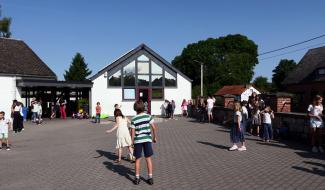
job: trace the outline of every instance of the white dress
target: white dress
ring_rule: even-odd
[[[119,125],[117,129],[117,142],[116,149],[121,148],[129,146],[131,146],[132,142],[129,130],[128,129],[128,125],[126,117],[125,119],[121,118],[119,121]]]

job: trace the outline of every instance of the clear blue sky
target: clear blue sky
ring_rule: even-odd
[[[209,0],[204,1],[176,0],[153,1],[149,0],[92,0],[35,0],[31,1],[19,0],[0,0],[3,9],[2,16],[9,16],[13,18],[12,28],[13,38],[24,40],[38,55],[42,60],[50,66],[60,79],[63,79],[64,70],[68,69],[71,60],[76,52],[81,52],[94,74],[124,53],[142,43],[146,44],[169,61],[181,53],[182,49],[188,44],[212,37],[217,37],[239,33],[247,36],[258,44],[260,53],[305,40],[325,33],[325,1],[319,0],[310,1],[282,0],[263,1],[259,0]],[[271,79],[273,69],[283,57],[299,61],[308,49],[270,59],[260,60],[255,69],[255,76],[263,75]],[[265,56],[263,58],[300,49],[322,43],[325,45],[325,37],[300,46]]]

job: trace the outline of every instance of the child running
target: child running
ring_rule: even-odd
[[[324,153],[324,149],[321,147],[322,143],[322,137],[321,133],[324,126],[324,124],[322,118],[323,107],[322,102],[323,98],[321,96],[317,95],[316,95],[313,101],[313,104],[309,105],[308,110],[308,115],[310,118],[310,124],[311,128],[312,152],[314,152],[315,153],[319,151],[319,152]],[[314,145],[316,145],[316,141],[318,141],[318,148]]]
[[[234,106],[234,124],[231,128],[230,135],[231,141],[233,144],[233,146],[228,150],[232,151],[236,150],[241,151],[246,151],[247,149],[245,145],[244,130],[242,122],[242,113],[241,104],[238,102],[236,102]],[[238,143],[241,142],[242,144],[242,146],[238,148],[237,143]]]
[[[121,163],[122,152],[122,148],[127,147],[128,147],[130,156],[130,160],[133,160],[133,151],[131,137],[128,129],[128,125],[129,121],[122,113],[120,109],[118,109],[115,114],[116,120],[116,124],[112,129],[105,131],[108,133],[110,133],[117,129],[117,143],[116,148],[118,151],[118,159],[114,161],[116,162],[114,163]]]
[[[263,136],[264,142],[270,142],[271,138],[272,140],[273,134],[272,123],[272,119],[274,119],[274,114],[270,107],[271,106],[267,106],[261,113],[263,117]]]
[[[153,155],[152,142],[156,143],[157,141],[156,127],[154,123],[154,120],[152,116],[144,113],[145,109],[142,101],[136,101],[134,105],[134,110],[136,111],[137,115],[132,118],[131,125],[131,133],[132,139],[134,146],[134,155],[136,159],[135,166],[135,175],[134,184],[137,185],[140,183],[140,163],[142,155],[142,150],[144,151],[144,155],[146,160],[148,172],[148,184],[153,185],[153,169],[151,157]],[[153,137],[151,136],[153,132]]]
[[[2,144],[3,140],[5,141],[6,145],[6,150],[10,150],[8,135],[9,130],[9,126],[11,126],[10,121],[10,120],[5,118],[5,112],[1,111],[0,114],[0,151],[2,148]]]

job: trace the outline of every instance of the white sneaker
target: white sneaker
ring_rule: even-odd
[[[238,151],[246,151],[248,149],[244,146],[240,146],[242,147],[238,148]]]
[[[238,149],[238,146],[234,144],[229,150],[229,151],[233,151]]]
[[[313,146],[312,151],[313,153],[317,153],[318,151],[317,147],[315,146]]]
[[[324,149],[320,146],[318,148],[320,153],[324,153]]]

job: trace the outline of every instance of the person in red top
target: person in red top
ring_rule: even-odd
[[[101,109],[100,102],[97,102],[96,111],[95,123],[100,123]]]

